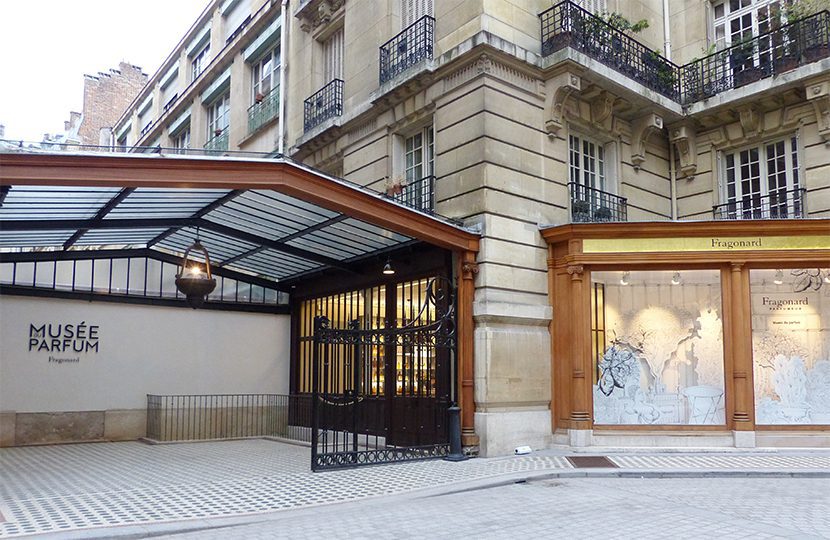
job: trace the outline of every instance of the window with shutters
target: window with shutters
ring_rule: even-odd
[[[429,16],[434,17],[434,13],[433,0],[401,0],[402,4],[402,28],[406,28],[420,19],[425,16]]]
[[[576,4],[593,14],[598,15],[602,14],[607,12],[607,0],[577,0]]]
[[[342,27],[332,33],[322,44],[324,75],[324,84],[336,79],[343,79],[343,54],[344,32]]]
[[[803,215],[803,206],[802,193],[799,177],[798,137],[792,136],[722,154],[724,200],[726,204],[716,207],[716,217],[730,219],[754,219],[800,217]]]

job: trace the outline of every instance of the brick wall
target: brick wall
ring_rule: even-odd
[[[107,73],[100,73],[95,76],[85,75],[84,84],[83,116],[79,131],[79,135],[82,144],[99,145],[101,128],[111,128],[147,82],[148,76],[142,72],[141,68],[121,61],[117,69],[112,69]]]

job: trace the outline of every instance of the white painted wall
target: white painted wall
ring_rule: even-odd
[[[23,412],[47,412],[145,408],[147,394],[271,393],[288,394],[290,319],[287,315],[255,314],[66,300],[2,296],[0,300],[0,410]],[[50,324],[86,324],[99,326],[99,351],[95,353],[28,351],[30,323]],[[48,361],[50,356],[58,358],[79,358],[78,362],[57,363]]]

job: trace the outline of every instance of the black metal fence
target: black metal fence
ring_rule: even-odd
[[[779,74],[830,56],[830,12],[825,11],[803,19],[760,34],[687,64],[682,67],[683,91],[683,101],[688,103],[708,98],[724,91],[743,86],[761,79]]]
[[[668,60],[602,19],[570,1],[564,1],[540,14],[541,24],[541,52],[543,57],[568,46],[590,57],[665,96],[678,101],[680,94],[679,67]]]
[[[569,182],[569,187],[571,203],[571,222],[627,222],[627,199],[623,197],[597,189],[575,182]]]
[[[309,98],[304,101],[304,130],[307,131],[315,127],[328,119],[340,116],[343,111],[343,81],[339,79],[334,79]]]
[[[434,18],[430,16],[424,16],[409,26],[396,36],[384,44],[380,48],[379,75],[380,85],[392,79],[410,67],[425,59],[431,59],[433,55],[434,35]]]
[[[429,214],[434,213],[435,205],[435,196],[434,192],[435,180],[435,176],[428,176],[417,180],[411,181],[400,187],[400,191],[394,191],[390,194],[392,199],[402,204]]]
[[[715,220],[767,219],[789,219],[805,217],[805,204],[806,188],[799,188],[791,190],[777,190],[765,195],[757,194],[751,195],[713,207],[713,215]]]
[[[657,92],[678,102],[686,104],[705,99],[727,90],[740,87],[765,77],[770,77],[825,58],[830,57],[830,12],[823,11],[806,18],[770,30],[682,66],[678,66],[602,19],[570,1],[566,0],[541,13],[541,55],[547,56],[565,47],[571,47]]]
[[[270,394],[161,395],[147,394],[147,438],[156,441],[176,441],[260,437],[270,436],[302,441],[311,441],[311,396]]]

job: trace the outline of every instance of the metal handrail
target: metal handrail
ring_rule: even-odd
[[[576,182],[569,182],[571,222],[627,222],[627,198],[623,197]]]
[[[393,186],[393,190],[388,195],[397,202],[426,213],[432,214],[435,209],[435,195],[434,191],[435,181],[435,176],[427,176],[417,180],[410,181],[397,187]]]
[[[307,131],[327,120],[341,115],[343,110],[343,81],[340,79],[334,79],[304,101],[304,130]]]
[[[410,25],[379,48],[379,78],[380,84],[387,82],[417,63],[423,60],[432,58],[434,43],[434,28],[435,18],[426,15]]]
[[[772,219],[800,219],[806,216],[805,204],[806,194],[806,188],[797,188],[790,190],[776,190],[766,195],[755,194],[742,197],[736,200],[713,206],[713,217],[717,220]]]
[[[651,89],[673,100],[679,100],[680,94],[679,66],[602,19],[569,0],[565,0],[540,14],[541,30],[541,55],[545,57],[562,48],[568,46],[589,56]]]

